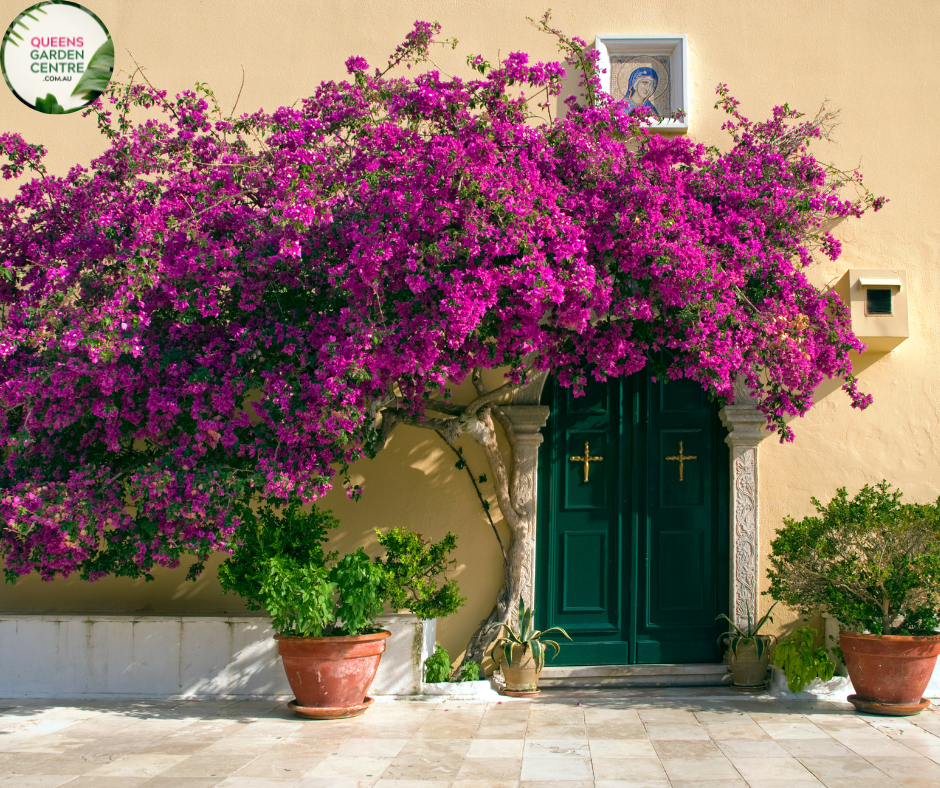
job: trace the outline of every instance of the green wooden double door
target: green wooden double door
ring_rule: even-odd
[[[728,453],[716,406],[693,381],[653,382],[646,371],[625,379],[589,383],[584,396],[576,397],[553,382],[547,386],[543,402],[552,408],[540,453],[536,581],[536,614],[540,627],[563,626],[575,642],[562,641],[561,653],[550,665],[600,665],[642,663],[705,663],[721,661],[718,638],[722,628],[714,618],[728,609],[729,522]]]

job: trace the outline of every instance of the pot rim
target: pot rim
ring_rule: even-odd
[[[886,635],[854,632],[847,630],[841,630],[839,634],[851,637],[865,640],[919,643],[936,642],[940,641],[940,634],[930,635]]]
[[[322,643],[336,643],[365,642],[384,639],[390,637],[392,633],[387,630],[382,629],[377,632],[359,635],[319,637],[311,636],[296,636],[279,634],[275,634],[272,638],[278,641],[295,642],[301,642],[314,641]]]

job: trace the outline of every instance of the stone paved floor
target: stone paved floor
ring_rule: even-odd
[[[909,719],[860,716],[846,704],[780,701],[737,696],[726,690],[638,690],[566,692],[553,689],[535,701],[508,700],[502,703],[408,702],[378,703],[359,719],[326,722],[302,721],[277,701],[0,701],[0,787],[5,788],[211,788],[654,788],[806,788],[823,785],[829,788],[938,788],[940,784],[940,712],[933,709]]]

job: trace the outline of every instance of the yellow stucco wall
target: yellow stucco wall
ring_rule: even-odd
[[[853,411],[838,387],[823,386],[815,409],[795,426],[796,444],[780,446],[772,436],[762,444],[760,466],[761,540],[765,551],[782,516],[810,514],[810,495],[828,499],[837,486],[857,487],[885,478],[901,487],[912,500],[928,501],[940,495],[940,298],[937,128],[940,124],[940,46],[940,3],[792,0],[781,3],[716,0],[555,1],[555,24],[592,42],[595,34],[688,34],[690,51],[690,136],[705,143],[723,144],[722,116],[712,109],[715,85],[726,82],[750,118],[764,117],[782,101],[811,113],[826,99],[843,111],[834,144],[821,143],[816,153],[845,169],[861,165],[871,189],[892,199],[884,211],[837,227],[845,251],[838,263],[821,262],[811,274],[820,285],[836,280],[846,268],[903,269],[908,273],[911,337],[888,355],[867,354],[860,361],[862,388],[874,394],[876,403],[864,413]],[[527,24],[526,16],[540,16],[548,2],[498,0],[364,3],[347,0],[87,0],[112,33],[119,72],[133,71],[131,53],[155,85],[176,93],[199,81],[210,83],[226,109],[232,105],[246,71],[238,110],[271,109],[311,93],[321,79],[343,79],[345,58],[357,53],[380,65],[418,18],[442,22],[445,34],[461,40],[457,51],[441,50],[433,57],[444,72],[465,73],[464,56],[477,52],[491,61],[519,49],[543,60],[555,58],[554,43]],[[490,605],[499,581],[498,549],[466,479],[456,471],[441,442],[431,433],[400,427],[387,451],[355,468],[367,492],[358,504],[332,494],[326,502],[344,521],[337,548],[373,543],[372,528],[406,524],[433,537],[450,528],[459,534],[457,578],[470,601],[458,615],[440,624],[440,640],[455,656]],[[90,586],[67,580],[43,585],[32,579],[0,588],[0,610],[144,610],[184,612],[239,611],[238,599],[221,596],[210,572],[194,586],[183,582],[182,571],[166,571],[151,584],[109,579]],[[75,116],[45,116],[20,104],[5,86],[0,86],[0,126],[48,146],[51,169],[61,172],[76,162],[86,163],[104,147],[92,121]],[[0,0],[0,24],[5,26],[28,4],[23,0]],[[467,440],[469,459],[479,473],[486,472],[480,452]],[[13,184],[0,183],[0,195],[9,195]]]

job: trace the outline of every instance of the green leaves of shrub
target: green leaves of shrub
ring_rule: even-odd
[[[480,680],[481,665],[475,661],[469,660],[462,665],[460,673],[460,680],[463,682]]]
[[[311,637],[361,634],[375,629],[375,618],[381,615],[386,600],[396,609],[409,607],[423,619],[452,613],[464,602],[454,581],[447,581],[438,589],[435,579],[454,563],[446,557],[455,546],[457,537],[450,533],[437,544],[404,529],[394,529],[386,535],[379,534],[379,542],[388,551],[385,559],[371,559],[362,548],[337,560],[337,553],[324,551],[329,532],[340,524],[331,512],[313,507],[307,512],[294,500],[281,509],[262,505],[256,512],[246,505],[238,508],[241,524],[236,531],[236,544],[231,555],[218,570],[221,587],[244,598],[250,610],[264,610],[271,616],[273,629],[279,634]]]
[[[786,674],[788,687],[792,693],[799,692],[805,686],[817,678],[827,682],[833,678],[836,665],[830,660],[824,647],[813,648],[816,630],[810,627],[802,627],[795,630],[791,636],[778,644],[773,654],[773,663]]]
[[[424,661],[425,675],[425,682],[430,683],[439,683],[449,681],[451,670],[451,665],[449,656],[446,650],[439,645],[435,645],[435,651]]]
[[[466,600],[459,595],[459,590],[455,581],[444,578],[444,582],[439,588],[436,580],[456,563],[447,557],[456,546],[456,536],[449,531],[440,542],[434,543],[424,539],[422,535],[405,529],[393,528],[386,534],[376,531],[379,543],[386,551],[386,559],[377,559],[377,563],[386,571],[382,584],[382,592],[393,610],[409,609],[420,618],[427,619],[446,616],[455,612]]]
[[[803,612],[827,611],[850,630],[876,634],[931,635],[940,622],[940,500],[933,504],[903,504],[902,493],[884,481],[873,487],[866,485],[850,500],[843,486],[827,505],[812,499],[819,515],[798,521],[788,517],[771,544],[770,594]]]
[[[329,531],[339,525],[332,513],[314,507],[308,512],[302,510],[299,502],[293,501],[280,511],[264,505],[256,513],[246,506],[240,510],[242,523],[237,532],[238,542],[231,557],[219,568],[219,579],[223,589],[242,596],[251,610],[263,609],[271,616],[273,629],[279,634],[301,636],[356,635],[374,628],[374,620],[383,610],[379,589],[383,576],[381,568],[373,564],[362,549],[346,556],[329,569],[326,564],[336,558],[335,553],[325,553],[323,547]]]

